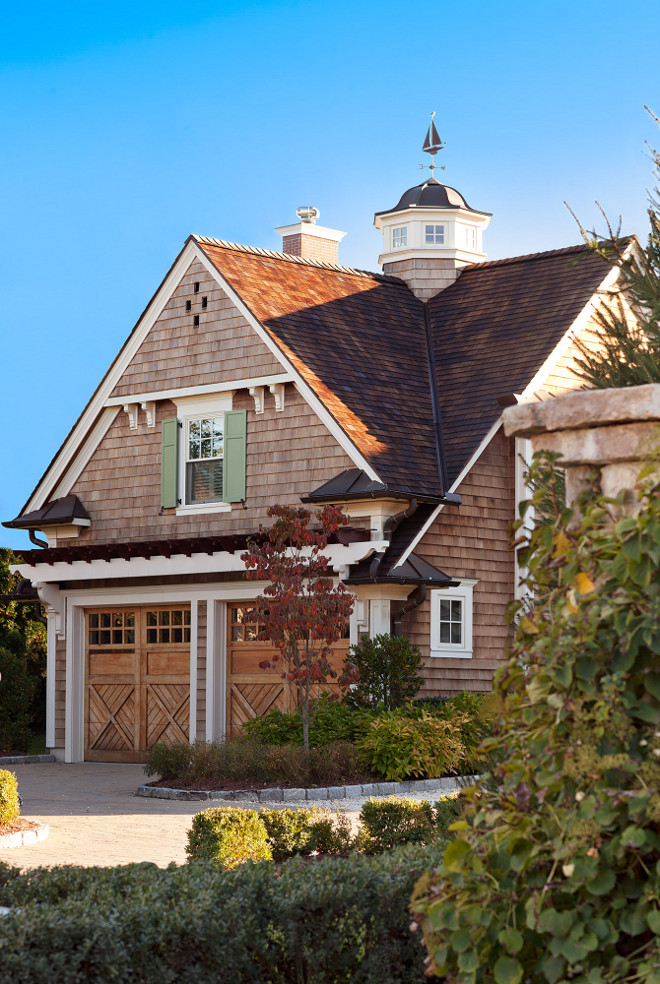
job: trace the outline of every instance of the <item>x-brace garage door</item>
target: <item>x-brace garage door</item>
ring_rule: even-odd
[[[190,609],[182,606],[159,606],[147,608],[138,607],[88,610],[86,616],[85,759],[89,761],[113,761],[136,762],[145,760],[149,749],[158,741],[172,742],[189,740],[190,668]]]

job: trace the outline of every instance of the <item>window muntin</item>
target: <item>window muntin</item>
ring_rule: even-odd
[[[191,639],[191,609],[173,609],[169,610],[146,611],[146,625],[147,644],[189,643]]]
[[[135,612],[117,611],[119,612],[111,612],[89,613],[88,618],[88,642],[90,646],[135,645]]]
[[[407,227],[398,227],[392,229],[392,248],[397,248],[407,246]]]
[[[473,227],[465,227],[465,244],[468,249],[476,249],[476,229]]]
[[[425,224],[425,243],[428,245],[443,245],[445,242],[445,227],[441,224]]]
[[[436,589],[431,592],[430,657],[461,658],[470,658],[473,653],[472,625],[473,621],[473,590],[477,582],[471,579],[461,579],[460,586],[449,589]]]
[[[186,450],[186,504],[196,503],[219,502],[223,500],[224,418],[224,414],[219,415],[194,417],[187,420]]]

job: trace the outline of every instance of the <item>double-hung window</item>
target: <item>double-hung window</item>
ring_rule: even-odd
[[[233,393],[225,392],[194,397],[182,397],[175,400],[177,417],[162,421],[162,473],[161,504],[163,508],[177,508],[177,513],[198,512],[215,512],[229,510],[232,503],[244,501],[246,496],[246,459],[247,415],[245,410],[232,409]]]
[[[471,657],[473,652],[472,627],[473,587],[477,583],[473,580],[462,580],[459,588],[432,590],[431,595],[431,612],[430,651],[432,657]]]
[[[219,415],[194,417],[186,419],[186,429],[185,498],[186,504],[223,502],[224,419],[224,414]]]

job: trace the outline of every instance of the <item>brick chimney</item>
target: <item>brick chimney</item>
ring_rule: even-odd
[[[338,246],[346,233],[315,224],[321,213],[313,206],[297,208],[297,214],[300,220],[295,224],[276,228],[276,232],[281,233],[283,240],[283,252],[290,255],[334,264],[338,264]]]

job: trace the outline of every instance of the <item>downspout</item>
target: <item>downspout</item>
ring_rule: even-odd
[[[37,537],[35,532],[32,528],[28,531],[29,533],[29,538],[32,543],[39,547],[44,548],[48,548],[48,542]]]
[[[401,637],[403,633],[402,622],[404,616],[415,609],[422,605],[426,598],[427,594],[427,588],[426,584],[420,584],[415,590],[407,601],[395,612],[391,616],[391,634],[397,637]]]

